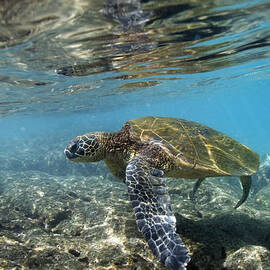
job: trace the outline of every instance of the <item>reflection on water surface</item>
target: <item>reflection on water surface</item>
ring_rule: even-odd
[[[1,98],[12,102],[14,107],[4,101],[1,106],[1,113],[36,110],[35,104],[58,103],[54,106],[50,106],[50,110],[68,109],[67,102],[72,102],[71,95],[77,101],[72,108],[76,110],[84,109],[83,99],[88,97],[95,101],[95,96],[102,97],[131,93],[140,88],[146,88],[160,85],[167,80],[183,78],[188,74],[195,74],[217,70],[269,57],[269,1],[225,1],[184,1],[161,1],[117,0],[98,1],[75,0],[61,1],[28,1],[4,1],[0,11],[1,20],[0,31],[1,60],[0,65],[2,87]],[[115,80],[113,87],[108,81]],[[156,88],[147,93],[156,93]],[[199,82],[206,81],[203,77]],[[123,93],[120,89],[127,89]],[[183,92],[179,88],[179,95]],[[193,90],[189,88],[187,93]],[[72,77],[68,79],[63,76]]]

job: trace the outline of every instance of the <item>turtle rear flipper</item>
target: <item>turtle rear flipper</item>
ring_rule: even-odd
[[[242,176],[241,175],[240,180],[242,186],[242,190],[243,190],[242,196],[241,198],[235,206],[234,208],[236,209],[237,208],[245,202],[248,197],[251,185],[251,176]]]
[[[248,197],[251,185],[251,180],[252,180],[251,176],[240,176],[240,179],[242,187],[242,191],[243,191],[241,199],[238,202],[234,207],[235,209],[242,205],[246,200]],[[195,202],[195,194],[198,189],[205,178],[199,178],[196,182],[193,187],[193,190],[190,192],[189,197],[194,204]]]
[[[173,270],[185,270],[187,264],[190,260],[187,249],[176,232],[175,228],[176,220],[171,208],[169,195],[165,186],[165,179],[162,178],[163,172],[150,166],[145,156],[137,156],[129,162],[126,171],[126,183],[128,187],[128,193],[132,203],[135,213],[138,228],[142,233],[144,237],[147,241],[152,252],[168,267]]]
[[[192,202],[195,203],[195,194],[200,186],[203,180],[204,182],[205,178],[199,178],[196,182],[193,187],[193,190],[190,192],[189,197]]]

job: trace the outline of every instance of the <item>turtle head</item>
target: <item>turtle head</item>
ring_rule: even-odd
[[[95,162],[104,159],[105,155],[105,151],[104,144],[102,143],[104,135],[102,132],[92,132],[94,133],[83,134],[85,135],[78,136],[72,140],[71,141],[66,147],[64,151],[65,154],[67,159],[72,161],[83,162]]]

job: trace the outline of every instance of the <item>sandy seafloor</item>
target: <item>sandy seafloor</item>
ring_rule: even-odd
[[[120,269],[133,270],[166,269],[152,254],[137,228],[125,185],[112,176],[103,162],[92,164],[75,164],[65,160],[59,146],[43,139],[42,143],[37,139],[10,154],[9,159],[2,153],[0,159],[1,168],[0,187],[0,269]],[[233,207],[242,195],[238,178],[212,178],[204,182],[198,191],[195,206],[189,199],[188,195],[195,181],[179,179],[168,180],[169,191],[177,221],[177,231],[190,251],[192,259],[187,268],[197,270],[270,269],[270,233],[269,194],[270,190],[269,179],[269,161],[264,163],[258,174],[254,177],[255,185],[247,201],[237,211]],[[41,145],[50,145],[50,152],[46,147]]]

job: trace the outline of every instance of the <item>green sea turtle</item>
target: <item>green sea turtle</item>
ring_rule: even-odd
[[[243,187],[243,194],[236,207],[240,206],[247,198],[251,182],[251,175],[255,173],[259,166],[259,156],[250,149],[231,138],[213,129],[195,122],[174,118],[149,116],[127,121],[119,132],[112,133],[100,132],[92,132],[75,138],[66,146],[65,153],[68,160],[83,162],[93,162],[104,160],[111,172],[126,183],[130,200],[134,209],[138,228],[142,233],[152,251],[170,270],[184,270],[190,259],[187,249],[176,232],[176,220],[170,205],[170,199],[167,191],[165,177],[199,179],[193,190],[193,195],[203,179],[207,177],[228,176],[239,176]]]

